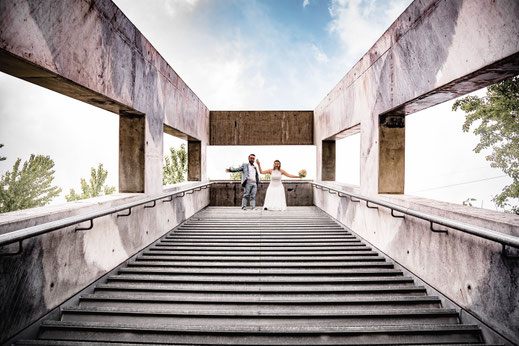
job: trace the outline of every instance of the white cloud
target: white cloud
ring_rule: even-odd
[[[173,1],[167,0],[163,0],[163,6],[167,13],[171,16],[176,16],[182,12],[187,12],[191,11],[196,7],[199,2],[199,0],[179,0]]]
[[[304,9],[305,8],[308,6],[309,6],[310,3],[309,0],[304,0],[302,5]]]
[[[374,0],[332,0],[328,10],[332,19],[328,28],[330,34],[334,34],[338,36],[342,45],[344,58],[352,65],[367,51],[403,11],[411,1],[407,0],[378,1]]]
[[[320,49],[315,45],[313,44],[310,46],[316,60],[316,61],[321,62],[328,62],[329,60],[328,56]]]

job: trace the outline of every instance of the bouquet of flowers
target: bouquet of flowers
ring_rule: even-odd
[[[299,171],[298,174],[300,178],[302,178],[306,177],[307,173],[308,172],[304,169],[303,169]]]

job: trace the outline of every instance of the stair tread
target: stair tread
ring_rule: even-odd
[[[42,327],[84,328],[101,329],[149,330],[153,330],[165,332],[170,331],[192,332],[233,333],[319,333],[360,333],[358,332],[371,333],[404,332],[437,331],[455,331],[480,332],[479,326],[466,324],[421,324],[400,326],[398,325],[388,326],[384,325],[380,326],[348,326],[338,325],[334,326],[330,325],[301,325],[297,326],[291,325],[287,326],[281,325],[261,326],[261,328],[254,326],[235,326],[205,325],[198,326],[170,325],[140,326],[139,324],[88,322],[68,321],[51,321],[47,320],[42,322]]]
[[[366,297],[360,297],[352,298],[342,297],[338,298],[334,297],[319,297],[311,296],[305,299],[301,297],[293,298],[287,297],[277,298],[246,299],[240,298],[221,298],[215,299],[215,297],[210,298],[195,296],[174,297],[156,296],[151,294],[144,296],[127,294],[115,296],[100,294],[87,294],[81,296],[81,299],[99,300],[140,301],[153,301],[174,302],[179,301],[186,302],[219,303],[268,304],[302,304],[323,303],[346,304],[352,304],[384,302],[440,302],[438,296],[402,296]]]
[[[309,283],[322,282],[326,283],[333,282],[349,283],[366,282],[399,282],[412,283],[414,279],[402,276],[378,277],[361,276],[359,277],[330,277],[288,276],[265,276],[261,277],[257,276],[241,276],[233,277],[228,275],[219,277],[198,275],[191,276],[187,275],[179,275],[175,277],[162,275],[155,275],[152,277],[145,276],[142,274],[121,274],[116,276],[112,276],[107,279],[112,280],[137,280],[160,281],[166,281],[173,282],[180,281],[203,282],[234,282],[238,283],[242,282],[273,283]]]
[[[179,310],[157,309],[135,308],[109,307],[83,307],[76,306],[64,308],[61,311],[68,312],[98,312],[117,313],[140,314],[157,314],[180,315],[193,315],[198,316],[202,315],[219,316],[233,316],[242,317],[246,316],[257,317],[305,317],[328,316],[374,316],[421,315],[457,315],[456,309],[434,308],[393,309],[365,310],[338,311],[320,310],[293,312],[288,311],[282,312],[245,311],[239,310],[232,311],[224,310],[205,310],[201,309],[193,310]]]
[[[306,287],[293,287],[289,285],[282,287],[262,287],[249,285],[244,287],[236,287],[236,285],[218,286],[193,285],[189,286],[177,286],[153,284],[146,284],[134,285],[109,283],[107,284],[100,284],[95,287],[97,289],[141,289],[173,291],[185,291],[216,292],[236,292],[259,293],[267,293],[271,292],[276,293],[302,293],[300,292],[319,294],[325,292],[333,293],[348,292],[368,292],[403,291],[414,291],[425,292],[424,286],[387,286],[369,287],[371,286],[355,287],[350,286],[346,287],[331,286],[329,287],[316,286]]]

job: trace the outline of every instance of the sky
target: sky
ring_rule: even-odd
[[[313,110],[326,95],[374,43],[409,4],[409,0],[287,0],[115,0],[116,4],[146,37],[210,110]],[[117,187],[118,155],[118,119],[116,115],[58,94],[7,75],[0,73],[0,142],[6,146],[0,150],[0,156],[7,156],[8,160],[0,162],[0,175],[10,169],[18,156],[25,161],[31,153],[49,155],[55,160],[55,183],[63,189],[62,196],[53,203],[62,203],[70,188],[78,189],[80,177],[89,177],[90,168],[102,163],[109,173],[107,183]],[[407,117],[406,133],[406,193],[458,203],[470,197],[479,198],[485,208],[495,209],[490,199],[509,181],[499,170],[491,169],[482,154],[477,155],[471,151],[477,142],[475,135],[460,132],[464,114],[451,112],[449,102]],[[307,169],[309,179],[315,178],[315,147],[258,147],[208,147],[208,177],[212,179],[227,179],[226,167],[244,162],[249,153],[254,152],[267,168],[278,158],[289,173],[295,173],[303,168]],[[337,180],[358,185],[359,135],[337,142]],[[165,148],[180,145],[180,140],[166,135]]]

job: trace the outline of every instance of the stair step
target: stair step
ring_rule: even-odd
[[[206,326],[184,325],[160,325],[143,327],[138,324],[83,322],[44,321],[39,336],[44,339],[54,339],[69,340],[86,339],[90,341],[141,342],[205,344],[222,344],[227,343],[250,344],[290,344],[294,345],[307,344],[339,344],[348,345],[394,343],[406,344],[420,342],[450,343],[457,342],[481,342],[481,334],[477,326],[471,325],[438,324],[432,325],[423,324],[399,326],[371,326],[361,327],[326,325],[272,326],[228,326],[210,325]]]
[[[139,323],[140,326],[161,324],[162,325],[170,324],[193,325],[233,325],[248,326],[261,325],[265,326],[282,324],[287,325],[316,324],[330,324],[348,326],[359,326],[368,323],[372,325],[425,324],[437,323],[442,324],[458,324],[458,316],[456,310],[438,309],[418,309],[396,310],[362,311],[337,312],[319,311],[292,313],[288,312],[282,313],[265,313],[242,311],[218,311],[190,310],[170,311],[158,309],[136,309],[101,307],[73,307],[63,309],[62,321],[100,322]]]
[[[305,263],[310,266],[317,261],[323,261],[327,263],[344,262],[384,262],[385,258],[378,256],[374,253],[368,256],[284,256],[286,257],[279,256],[275,257],[263,256],[188,256],[169,255],[151,252],[146,252],[142,255],[139,255],[135,260],[150,261],[177,261],[200,262],[204,262],[210,260],[232,262],[267,263],[274,265],[278,263],[282,263],[286,265],[290,263]]]
[[[178,284],[136,283],[128,283],[124,284],[118,283],[108,283],[95,286],[95,291],[106,295],[108,291],[130,291],[155,292],[169,292],[167,293],[180,292],[227,293],[231,292],[235,294],[244,293],[278,294],[280,293],[325,295],[323,294],[346,294],[357,295],[397,293],[423,295],[427,292],[423,286],[392,286],[388,285],[380,286],[374,286],[316,285],[295,286],[291,285],[241,285],[231,284],[225,285],[219,284],[213,285],[201,284],[197,285],[193,284]]]
[[[331,262],[318,262],[308,263],[304,262],[278,263],[246,262],[198,261],[199,262],[185,261],[150,261],[137,258],[139,259],[128,263],[128,267],[152,267],[175,268],[227,268],[225,269],[234,268],[292,268],[307,269],[316,268],[327,269],[354,268],[392,268],[395,266],[391,263],[385,262],[366,262],[347,262],[343,263]]]
[[[16,345],[25,346],[37,345],[50,346],[114,346],[121,343],[104,342],[82,341],[73,341],[69,340],[65,341],[53,339],[46,340],[42,339],[40,340],[21,340],[15,343]],[[504,344],[493,344],[471,343],[462,343],[464,344],[456,343],[442,343],[441,346],[504,346]],[[125,342],[124,345],[129,346],[157,346],[157,343],[137,343]],[[438,346],[438,343],[432,344],[427,343],[427,344],[422,343],[420,344],[406,344],[406,346]],[[395,346],[394,342],[393,344],[379,344],[376,346]],[[211,345],[209,342],[204,345]]]
[[[271,251],[278,252],[297,251],[301,252],[316,251],[324,251],[328,252],[333,251],[339,251],[358,250],[363,248],[367,248],[366,246],[357,244],[350,244],[338,246],[286,246],[282,247],[268,246],[181,246],[170,244],[159,243],[154,245],[157,248],[172,250],[197,251],[242,251],[257,251],[266,252]]]
[[[246,311],[274,312],[287,311],[309,311],[326,308],[329,312],[357,310],[373,310],[383,308],[388,309],[421,308],[440,308],[440,302],[439,297],[425,296],[396,296],[370,297],[318,297],[312,296],[292,298],[288,296],[277,299],[264,297],[250,297],[242,298],[238,296],[230,298],[222,297],[205,297],[195,296],[171,297],[148,294],[144,295],[127,293],[119,295],[92,294],[81,296],[79,306],[84,307],[102,306],[134,308],[157,308],[172,311],[189,309],[194,310],[200,309],[205,310],[223,309],[233,311],[239,310]]]
[[[119,273],[143,274],[154,275],[170,275],[181,274],[200,275],[209,274],[218,276],[239,275],[256,275],[260,276],[271,275],[302,275],[306,276],[311,275],[355,276],[378,275],[383,275],[387,276],[394,275],[403,275],[402,271],[398,269],[378,269],[362,268],[340,269],[330,268],[332,269],[311,269],[269,268],[260,269],[248,268],[165,268],[143,267],[126,267],[119,269]]]
[[[174,250],[166,248],[160,248],[150,247],[146,253],[147,254],[154,253],[158,253],[162,254],[169,253],[177,255],[195,255],[199,256],[203,255],[212,256],[259,256],[263,257],[274,256],[320,256],[318,255],[327,256],[357,256],[361,255],[372,256],[377,254],[373,251],[368,247],[353,248],[346,251],[328,251],[325,253],[321,251],[289,251],[291,252],[283,251],[263,251],[265,250],[257,251],[220,251],[216,253],[212,251]]]
[[[108,277],[108,282],[112,281],[125,282],[165,282],[169,283],[178,282],[224,283],[245,284],[297,284],[303,285],[322,284],[360,284],[373,285],[386,283],[397,284],[413,284],[414,282],[412,278],[400,276],[376,277],[371,276],[347,277],[338,277],[334,276],[326,277],[321,276],[317,277],[301,276],[266,276],[262,277],[258,276],[228,276],[190,275],[179,275],[175,276],[165,275],[125,274],[121,274]]]
[[[270,241],[261,240],[255,241],[206,241],[208,240],[200,241],[196,241],[190,240],[190,241],[175,239],[164,239],[159,242],[165,244],[173,244],[179,246],[212,246],[225,247],[230,246],[234,247],[251,246],[258,246],[265,247],[263,246],[276,247],[299,246],[349,246],[349,244],[354,244],[359,245],[362,241],[355,239],[350,239],[334,241],[313,241],[315,240],[308,241],[292,240],[284,241],[280,240]]]
[[[238,242],[253,240],[261,240],[276,241],[280,240],[289,241],[296,239],[303,241],[313,241],[317,240],[322,241],[329,241],[349,239],[358,239],[352,235],[284,235],[245,235],[241,236],[233,235],[235,236],[227,235],[188,235],[173,233],[173,235],[168,235],[164,238],[167,239],[204,240],[219,241],[230,240]]]

